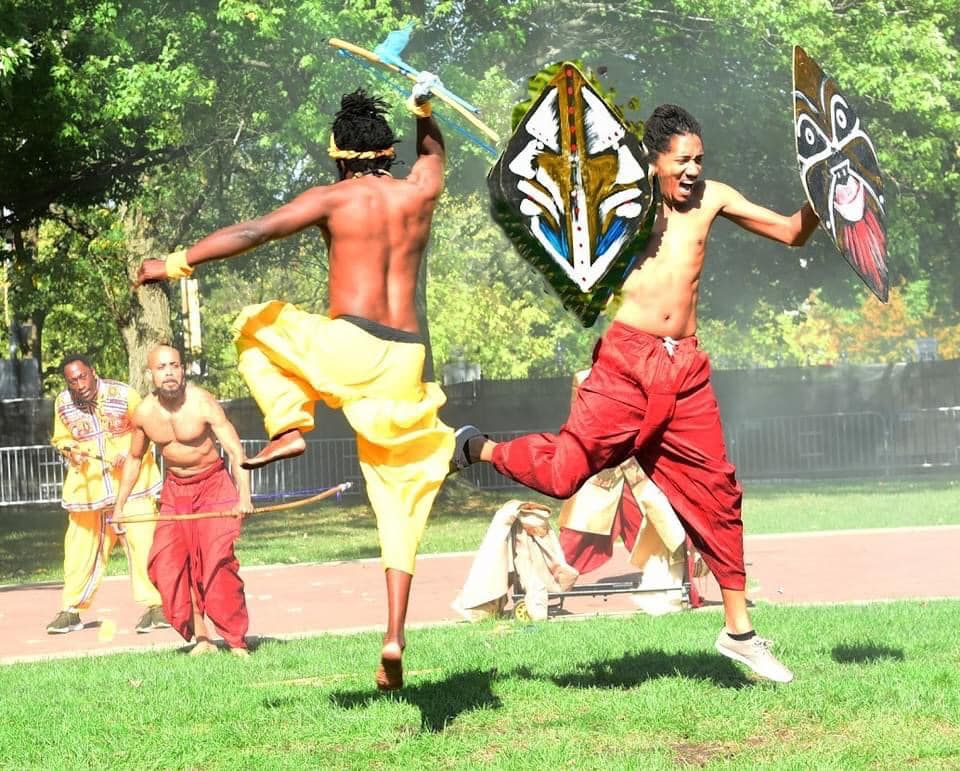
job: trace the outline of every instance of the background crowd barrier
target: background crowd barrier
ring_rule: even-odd
[[[281,501],[321,492],[343,482],[352,482],[353,486],[346,494],[358,494],[362,489],[362,479],[357,458],[356,442],[351,439],[308,440],[306,454],[293,459],[269,465],[253,471],[252,482],[256,505],[258,500]],[[0,506],[34,503],[59,502],[61,489],[67,466],[65,459],[50,444],[25,447],[0,447]],[[255,455],[266,442],[262,440],[242,440],[247,456]]]
[[[960,468],[960,406],[902,411],[887,416],[874,411],[744,419],[725,426],[728,453],[742,480],[780,479],[849,478],[917,473],[937,469]],[[264,466],[253,473],[253,489],[257,499],[283,500],[316,493],[346,481],[354,484],[348,495],[359,495],[363,488],[355,439],[324,439],[307,441],[307,452],[297,458]],[[0,506],[58,502],[66,465],[60,454],[50,445],[0,447]],[[490,464],[477,464],[459,475],[479,489],[505,489],[519,486],[496,472]],[[243,440],[246,454],[252,456],[265,444],[265,440]],[[494,440],[506,440],[529,431],[491,432]]]

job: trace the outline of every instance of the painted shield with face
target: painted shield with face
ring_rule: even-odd
[[[568,61],[546,69],[531,80],[531,89],[541,88],[518,121],[506,148],[487,178],[494,220],[500,224],[521,256],[540,271],[567,309],[589,328],[628,273],[649,236],[653,221],[655,188],[648,172],[647,154],[640,139],[627,128],[623,120],[576,66]]]
[[[840,252],[871,290],[885,303],[888,296],[887,252],[883,184],[875,148],[860,119],[838,87],[798,45],[794,51],[794,105],[796,144],[801,177],[809,201]]]

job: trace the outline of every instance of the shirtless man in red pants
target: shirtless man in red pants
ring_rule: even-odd
[[[240,515],[252,512],[249,472],[240,466],[245,459],[238,434],[214,396],[200,387],[186,383],[179,351],[162,344],[149,352],[148,362],[156,391],[142,401],[132,416],[134,431],[130,452],[125,461],[113,516],[119,519],[151,440],[159,447],[167,470],[160,497],[160,515],[176,515],[213,512],[234,512],[238,516],[158,521],[148,561],[148,575],[159,591],[167,619],[186,641],[196,637],[197,644],[190,654],[214,653],[217,649],[209,640],[203,616],[208,616],[223,637],[231,653],[244,658],[248,653],[245,637],[249,624],[243,584],[233,546],[241,527]],[[232,475],[228,473],[215,444],[219,442],[230,459]]]
[[[804,245],[818,225],[818,218],[808,203],[788,217],[752,203],[726,184],[701,178],[704,151],[700,127],[690,114],[675,105],[660,105],[646,124],[644,140],[660,183],[662,199],[652,234],[640,260],[623,285],[621,307],[595,351],[592,373],[581,386],[566,423],[557,434],[530,434],[508,442],[494,443],[470,425],[459,429],[453,464],[457,471],[476,461],[491,462],[499,472],[539,492],[561,499],[571,496],[590,477],[635,455],[650,478],[667,496],[721,588],[726,623],[716,642],[717,651],[752,668],[760,676],[786,683],[794,677],[769,651],[769,642],[756,635],[747,610],[741,512],[742,491],[726,455],[717,402],[710,381],[709,357],[696,344],[697,304],[708,235],[718,215],[753,233],[793,246]]]

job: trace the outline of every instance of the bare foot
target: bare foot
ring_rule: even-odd
[[[273,438],[257,455],[244,461],[241,465],[246,469],[254,469],[279,460],[296,457],[302,454],[306,448],[305,442],[300,431],[296,429],[291,429]]]
[[[400,689],[403,685],[403,678],[402,661],[403,649],[398,642],[388,642],[383,645],[381,656],[381,662],[376,672],[375,678],[378,691],[391,691]]]
[[[250,654],[248,650],[249,649],[236,647],[237,648],[230,648],[229,650],[230,654],[238,658],[243,659],[250,659]]]
[[[205,638],[199,638],[193,648],[188,655],[193,656],[197,656],[209,654],[214,654],[219,652],[217,646]]]

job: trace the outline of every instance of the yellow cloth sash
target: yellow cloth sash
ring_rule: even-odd
[[[166,274],[168,279],[175,279],[188,278],[194,273],[194,267],[187,262],[187,249],[182,249],[169,254],[165,259],[165,266]]]

